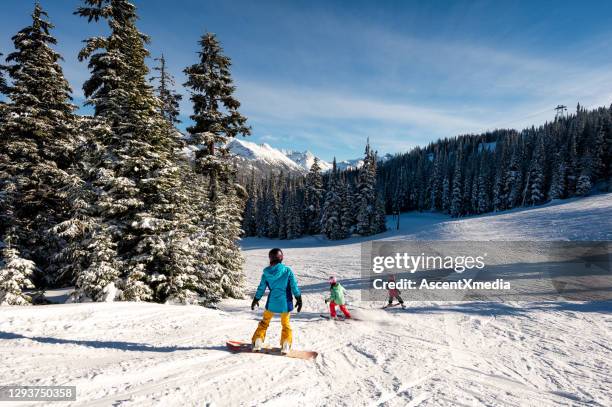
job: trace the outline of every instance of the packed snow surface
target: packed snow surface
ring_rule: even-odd
[[[501,405],[516,406],[611,405],[612,306],[611,302],[546,302],[494,303],[490,302],[408,303],[408,309],[381,310],[381,303],[360,302],[352,283],[359,278],[360,237],[332,243],[319,236],[290,241],[276,241],[253,238],[243,240],[248,286],[255,288],[270,247],[283,246],[287,263],[294,269],[303,292],[304,310],[293,314],[294,348],[319,351],[316,361],[306,361],[261,354],[231,354],[224,348],[226,339],[249,340],[263,310],[250,311],[250,299],[224,301],[217,310],[193,306],[176,306],[141,303],[72,304],[31,307],[4,307],[0,309],[0,384],[77,386],[78,401],[56,405],[105,406],[269,405],[274,406],[378,406]],[[399,228],[380,235],[375,239],[485,240],[612,240],[612,195],[607,194],[485,216],[454,219],[438,214],[402,214]],[[349,290],[349,308],[361,321],[339,322],[321,320],[329,275],[335,275]],[[268,342],[275,346],[280,336],[280,321],[275,317],[268,332]]]

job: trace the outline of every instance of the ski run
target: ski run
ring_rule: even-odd
[[[407,310],[395,307],[382,311],[382,303],[361,302],[351,282],[359,278],[360,238],[332,242],[318,236],[286,241],[249,238],[242,241],[249,289],[256,287],[270,247],[282,245],[287,263],[294,269],[303,293],[304,307],[301,313],[293,313],[294,349],[318,351],[315,362],[247,353],[229,353],[224,344],[228,340],[249,340],[263,310],[250,311],[250,291],[244,300],[223,300],[217,310],[201,307],[126,302],[65,304],[29,307],[3,307],[0,311],[0,376],[2,384],[77,386],[77,401],[53,405],[96,406],[252,406],[438,406],[442,405],[565,406],[609,406],[611,402],[612,306],[609,302],[578,303],[574,302],[502,303],[474,302],[441,303],[407,302]],[[476,240],[610,240],[612,236],[612,196],[608,194],[547,204],[540,207],[458,219],[431,213],[401,215],[399,230],[390,230],[375,237],[381,239]],[[327,277],[334,274],[348,290],[348,307],[359,321],[342,322],[321,319],[320,313],[326,313]],[[277,347],[281,324],[276,316],[268,331],[267,343]],[[22,403],[18,405],[41,405],[45,403]]]

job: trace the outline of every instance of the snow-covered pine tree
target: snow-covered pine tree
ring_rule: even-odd
[[[505,178],[506,173],[505,171],[507,163],[506,144],[504,143],[496,154],[498,159],[495,164],[495,173],[493,186],[492,207],[493,211],[500,211],[506,209],[507,198],[505,194],[504,186],[506,181]]]
[[[280,201],[279,216],[278,235],[279,239],[287,239],[287,230],[288,222],[289,210],[288,189],[284,187],[281,193]]]
[[[346,238],[347,233],[342,222],[342,210],[341,193],[339,181],[339,176],[335,157],[334,156],[332,170],[329,176],[329,182],[323,206],[321,218],[321,230],[329,240],[338,240]]]
[[[235,88],[230,74],[231,61],[224,53],[219,42],[213,33],[205,33],[200,40],[199,61],[183,70],[188,79],[184,85],[190,89],[194,112],[190,117],[195,123],[187,129],[190,135],[190,144],[198,147],[195,156],[195,166],[197,171],[208,179],[208,198],[212,211],[207,220],[207,228],[212,247],[211,255],[219,268],[224,295],[238,298],[242,296],[244,274],[242,269],[243,261],[237,242],[242,232],[240,228],[243,214],[235,209],[242,207],[246,196],[236,192],[237,186],[229,152],[226,146],[231,139],[239,135],[249,136],[251,128],[246,125],[246,118],[239,113],[240,102],[234,96]]]
[[[5,243],[0,241],[0,306],[5,305],[27,305],[31,304],[31,297],[23,292],[23,289],[30,289],[35,287],[31,280],[32,276],[36,270],[36,266],[33,261],[22,258],[16,248],[5,245]]]
[[[478,191],[477,206],[475,209],[477,213],[483,213],[487,212],[491,209],[490,188],[490,176],[489,171],[487,165],[488,161],[484,158],[481,162],[480,170],[478,176]],[[484,154],[487,155],[486,151]]]
[[[319,159],[315,157],[315,160],[308,173],[305,180],[304,199],[304,214],[305,232],[308,234],[316,234],[320,233],[321,203],[324,191]]]
[[[455,166],[453,174],[452,187],[450,201],[450,215],[454,217],[460,216],[463,212],[463,202],[462,179],[462,161],[460,151],[459,151],[455,160]]]
[[[356,232],[364,236],[371,235],[384,230],[384,225],[380,224],[381,215],[384,218],[384,208],[377,201],[379,197],[376,185],[377,180],[376,175],[376,166],[377,164],[376,153],[372,151],[368,139],[365,150],[364,162],[358,173],[358,205]]]
[[[450,213],[452,195],[451,192],[449,176],[445,175],[442,186],[442,200],[441,205],[442,211],[446,213]]]
[[[75,12],[91,21],[106,21],[110,30],[109,36],[89,38],[79,56],[81,60],[88,59],[92,75],[83,86],[88,105],[92,105],[101,128],[91,143],[95,145],[88,157],[86,171],[93,195],[89,201],[89,217],[95,221],[91,229],[91,238],[83,240],[84,244],[93,245],[87,264],[115,264],[119,267],[103,267],[108,272],[86,273],[91,269],[85,266],[76,277],[77,284],[75,298],[106,299],[115,288],[121,289],[115,297],[125,300],[141,300],[197,302],[207,305],[219,300],[219,277],[206,262],[209,253],[205,233],[194,209],[200,201],[199,184],[192,182],[190,168],[178,154],[179,143],[171,131],[169,123],[159,113],[159,102],[147,81],[148,69],[145,63],[148,53],[145,47],[148,37],[136,28],[136,7],[129,0],[84,0],[85,5]],[[120,277],[114,288],[107,285],[118,273]],[[116,251],[115,262],[108,259]],[[102,252],[98,259],[93,253]]]
[[[3,99],[4,95],[6,95],[7,89],[7,85],[5,77],[6,66],[0,63],[0,120],[2,120],[3,116],[2,117],[3,112],[2,107],[5,103]],[[2,53],[0,53],[0,57],[4,57]]]
[[[472,180],[471,184],[469,204],[469,208],[468,213],[478,213],[479,199],[479,190],[480,182],[479,184],[480,179],[478,174],[474,174]]]
[[[341,229],[345,232],[347,237],[351,234],[353,227],[355,223],[355,215],[353,211],[353,205],[352,201],[353,196],[350,183],[347,180],[345,175],[341,174],[339,178],[339,182],[340,200],[341,206],[340,210],[341,214]]]
[[[296,185],[292,184],[289,190],[289,196],[290,204],[289,213],[287,216],[287,239],[294,239],[300,237],[302,234],[303,228],[302,209],[301,211],[302,206],[299,198],[297,189]]]
[[[504,192],[508,200],[507,207],[512,208],[521,204],[521,197],[523,184],[523,180],[521,164],[521,153],[519,150],[520,146],[514,145],[512,150],[512,154],[506,176],[506,184]]]
[[[115,300],[116,294],[116,290],[123,268],[121,262],[117,255],[117,244],[111,239],[111,233],[97,233],[87,238],[89,255],[89,261],[87,267],[77,273],[76,285],[81,290],[75,290],[71,296],[70,301],[81,302],[90,300],[98,302],[107,302]]]
[[[187,129],[191,137],[190,144],[203,147],[196,152],[196,166],[199,172],[208,176],[211,180],[222,176],[227,172],[228,162],[228,157],[225,145],[233,138],[239,135],[250,136],[250,128],[246,124],[246,119],[238,110],[241,104],[234,96],[235,88],[230,74],[231,60],[223,52],[219,42],[214,34],[206,33],[201,38],[199,42],[201,49],[198,53],[199,61],[183,70],[188,79],[184,85],[190,89],[194,112],[190,117],[195,123]],[[211,182],[212,187],[217,183]]]
[[[578,132],[576,120],[571,122],[569,130],[569,137],[567,147],[565,171],[566,175],[566,194],[569,198],[574,195],[576,191],[577,181],[580,174],[578,166],[579,160],[577,148],[578,142],[577,140],[578,136]]]
[[[579,176],[576,186],[576,195],[584,196],[589,194],[592,188],[592,184],[590,175],[585,171]]]
[[[592,142],[592,162],[591,166],[593,178],[598,179],[605,175],[605,137],[606,135],[602,125],[594,135]]]
[[[59,63],[61,56],[51,48],[57,42],[50,32],[53,27],[40,4],[36,3],[32,17],[32,24],[19,31],[12,39],[15,49],[6,59],[9,64],[5,68],[11,80],[10,85],[2,85],[2,91],[8,96],[8,102],[2,108],[4,118],[0,123],[0,188],[3,192],[0,196],[0,207],[11,210],[1,216],[0,236],[5,236],[9,227],[14,229],[12,247],[20,252],[23,257],[34,262],[42,270],[43,278],[38,280],[45,285],[54,283],[58,266],[54,261],[56,252],[61,249],[63,242],[50,233],[50,229],[67,218],[72,206],[68,194],[70,190],[79,186],[80,181],[73,168],[76,147],[74,107],[71,103],[70,88]]]
[[[245,204],[245,208],[243,216],[242,228],[245,236],[256,236],[256,229],[257,225],[256,221],[257,205],[257,199],[258,195],[255,180],[255,175],[254,170],[252,170],[247,190],[248,194],[247,200]]]
[[[551,182],[548,194],[549,199],[561,199],[565,197],[566,184],[566,174],[565,167],[566,165],[561,152],[557,152],[554,157],[552,165],[552,173]]]
[[[434,153],[434,164],[432,173],[430,177],[430,209],[435,210],[440,207],[442,184],[441,172],[442,168],[442,154],[437,148]]]
[[[268,204],[265,185],[263,185],[258,191],[257,205],[256,214],[256,235],[259,237],[268,237],[268,224],[266,218],[267,212],[267,208]]]
[[[591,178],[592,178],[592,172],[593,161],[592,156],[590,152],[590,148],[587,147],[580,164],[580,175],[578,178],[576,185],[576,195],[584,196],[589,194],[593,186]]]
[[[219,186],[214,188],[217,192],[210,200],[210,208],[206,218],[208,242],[210,246],[207,261],[211,267],[218,267],[220,274],[220,283],[224,297],[239,298],[244,297],[244,274],[242,269],[244,261],[237,243],[243,233],[241,227],[242,215],[244,208],[243,204],[246,198],[244,189],[239,185],[235,183],[235,174],[230,174],[229,182],[219,180]]]
[[[282,176],[279,177],[278,183],[272,176],[269,180],[267,198],[266,203],[267,201],[265,216],[265,221],[267,224],[267,237],[272,238],[277,238],[278,236],[280,219],[280,207],[278,186],[280,181],[282,180]]]
[[[545,200],[544,187],[544,146],[542,137],[537,137],[535,141],[536,145],[531,159],[529,168],[526,179],[525,190],[523,200],[523,205],[536,205],[541,203]]]
[[[372,233],[375,234],[384,232],[386,229],[386,217],[384,200],[381,194],[377,194],[375,212],[372,223]]]
[[[160,102],[160,114],[173,125],[181,122],[178,118],[180,113],[179,108],[179,103],[182,99],[182,96],[174,90],[175,82],[174,78],[168,71],[166,64],[166,60],[163,53],[160,58],[155,59],[159,63],[156,67],[152,68],[159,73],[155,76],[151,77],[151,81],[157,81],[156,94]]]

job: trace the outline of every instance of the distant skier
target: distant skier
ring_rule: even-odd
[[[292,342],[292,331],[290,325],[290,313],[293,309],[293,299],[292,295],[296,297],[296,308],[299,313],[302,307],[302,300],[300,291],[297,284],[297,281],[291,269],[283,264],[283,251],[277,247],[269,251],[269,259],[270,265],[264,269],[261,279],[254,298],[251,305],[251,309],[254,310],[255,306],[259,306],[259,301],[264,295],[266,288],[270,289],[264,312],[263,317],[253,335],[252,340],[252,350],[256,352],[261,350],[270,321],[275,313],[280,313],[282,329],[281,336],[281,352],[285,354],[289,353]]]
[[[393,303],[394,298],[397,299],[402,308],[406,307],[403,300],[400,295],[402,293],[396,288],[392,288],[388,289],[388,304],[383,308],[391,307]],[[388,277],[388,282],[392,282],[395,283],[396,280],[394,275],[393,274]]]
[[[327,304],[329,301],[330,315],[332,319],[336,319],[337,316],[335,308],[337,304],[343,313],[346,319],[350,319],[351,315],[347,308],[344,296],[346,291],[342,285],[337,282],[336,278],[332,276],[329,278],[330,288],[330,297],[324,300]]]

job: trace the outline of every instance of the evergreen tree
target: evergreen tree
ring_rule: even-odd
[[[258,192],[256,215],[256,235],[259,237],[268,237],[268,223],[266,218],[268,209],[267,208],[268,205],[266,191],[264,188],[260,188]]]
[[[436,151],[435,154],[433,171],[430,178],[430,209],[434,210],[441,207],[442,184],[443,182],[441,175],[442,155],[440,151]]]
[[[305,181],[304,202],[305,207],[304,212],[305,231],[309,234],[316,234],[320,233],[321,205],[324,191],[320,165],[318,158],[315,158],[314,162],[310,169]]]
[[[195,208],[200,209],[201,183],[193,183],[189,167],[178,155],[179,143],[170,130],[170,124],[161,116],[159,103],[146,79],[148,72],[145,62],[148,52],[145,47],[148,37],[137,30],[136,8],[128,0],[84,0],[85,6],[78,9],[76,13],[93,21],[106,21],[110,30],[109,36],[89,38],[79,56],[81,60],[88,59],[92,75],[83,85],[88,104],[93,105],[99,125],[90,142],[92,146],[85,170],[92,188],[86,213],[90,223],[86,226],[92,233],[81,243],[90,247],[84,268],[77,273],[75,299],[106,300],[114,291],[117,299],[138,300],[197,302],[207,305],[218,301],[219,277],[206,261],[209,255],[202,219],[196,216]],[[65,253],[64,257],[70,258],[75,253]],[[73,248],[73,252],[84,250]]]
[[[341,175],[339,178],[339,182],[338,186],[340,193],[340,202],[341,224],[341,229],[348,237],[351,233],[353,227],[355,223],[355,218],[352,205],[352,201],[353,195],[351,191],[351,187],[345,176]]]
[[[256,212],[257,214],[257,193],[255,181],[255,175],[253,170],[250,178],[247,191],[248,191],[248,198],[245,204],[245,210],[243,216],[243,224],[242,228],[246,236],[252,236],[256,235],[257,225]]]
[[[384,215],[384,208],[378,201],[378,194],[376,188],[376,154],[372,151],[368,140],[365,150],[364,162],[362,166],[359,170],[358,185],[358,205],[356,232],[364,236],[370,235],[381,232],[385,229],[383,222],[382,226],[380,220]]]
[[[451,195],[450,181],[448,176],[445,176],[444,179],[442,189],[442,200],[441,207],[444,212],[449,213],[450,213],[451,205],[451,199],[452,193]]]
[[[0,306],[5,305],[29,305],[31,302],[31,297],[23,293],[23,289],[29,289],[34,288],[31,278],[35,271],[36,267],[33,261],[21,258],[18,250],[4,245],[0,250]]]
[[[576,188],[576,194],[581,196],[588,195],[590,192],[592,188],[592,184],[591,179],[587,172],[585,170],[580,176],[577,183]]]
[[[462,184],[461,157],[462,156],[458,155],[455,161],[455,167],[453,175],[452,188],[451,197],[450,212],[451,216],[456,217],[460,216],[463,211]]]
[[[593,157],[592,158],[591,169],[593,177],[597,179],[603,177],[605,174],[605,132],[602,125],[596,133],[592,142]]]
[[[287,239],[294,239],[300,237],[302,234],[302,227],[301,206],[297,194],[297,192],[292,185],[289,190],[289,212],[287,215]]]
[[[26,259],[33,261],[44,272],[40,284],[47,285],[54,283],[59,265],[54,262],[56,252],[60,250],[64,242],[50,233],[50,229],[68,217],[71,209],[68,191],[79,186],[80,182],[73,169],[76,145],[74,107],[71,103],[70,89],[59,64],[61,56],[50,47],[57,42],[50,32],[53,26],[48,20],[48,16],[37,2],[32,15],[32,24],[19,31],[12,39],[15,49],[6,59],[9,65],[4,67],[11,79],[10,86],[3,83],[0,90],[8,96],[8,103],[2,106],[3,119],[0,123],[0,191],[0,207],[4,211],[0,218],[0,236],[6,236],[9,228],[13,229],[12,246]]]
[[[507,208],[512,208],[521,204],[520,198],[522,194],[523,176],[522,178],[521,159],[519,150],[517,145],[513,150],[512,155],[506,177],[506,181],[505,194],[508,198]]]
[[[325,201],[323,207],[321,219],[321,231],[325,234],[328,239],[335,240],[339,240],[345,238],[347,234],[342,221],[342,210],[341,193],[338,176],[339,177],[335,158],[334,157],[332,171],[330,175],[328,188],[325,197]]]
[[[531,164],[528,172],[525,186],[524,203],[531,205],[536,205],[542,203],[544,199],[544,167],[543,169],[544,161],[544,147],[542,137],[537,137],[535,150],[531,159]]]
[[[157,80],[158,86],[155,88],[156,94],[160,102],[160,113],[167,121],[173,125],[181,122],[178,118],[180,113],[179,108],[179,103],[182,99],[182,95],[178,94],[173,88],[175,84],[175,80],[168,71],[166,65],[166,60],[163,53],[160,58],[154,59],[159,62],[158,66],[154,67],[154,70],[158,72],[158,75],[151,78],[151,80]]]
[[[223,294],[237,298],[242,296],[243,274],[242,268],[243,260],[237,242],[242,232],[240,228],[242,212],[236,209],[243,207],[243,201],[246,196],[237,192],[238,186],[235,182],[235,172],[232,168],[227,143],[233,138],[241,134],[246,136],[250,134],[250,129],[246,124],[246,118],[239,113],[240,102],[233,95],[235,91],[230,72],[231,60],[225,55],[215,35],[206,32],[198,43],[201,47],[198,62],[183,70],[187,76],[186,86],[190,89],[194,112],[190,117],[195,123],[187,129],[190,135],[190,143],[198,148],[195,155],[195,165],[198,172],[208,178],[208,197],[212,211],[207,220],[210,237],[213,248],[213,257],[220,271]]]
[[[483,168],[481,168],[480,172],[478,176],[478,190],[477,207],[476,209],[477,213],[483,213],[488,212],[491,208],[491,202],[489,192],[489,175],[487,171]],[[483,160],[482,167],[485,167],[487,162]]]
[[[7,91],[7,85],[5,77],[6,66],[2,64],[0,64],[0,121],[3,117],[3,112],[2,107],[5,103],[2,99],[2,95],[6,95]],[[4,54],[0,53],[0,57],[4,56],[2,55]]]
[[[241,215],[244,209],[243,203],[246,193],[242,187],[236,184],[233,173],[230,182],[225,182],[217,188],[218,192],[212,199],[211,208],[208,212],[207,229],[210,248],[207,260],[212,267],[218,267],[221,287],[225,297],[242,298],[244,294],[244,274],[242,270],[244,260],[240,252],[238,241],[243,232],[241,228]]]
[[[503,144],[497,153],[499,157],[501,155],[500,159],[497,161],[495,169],[495,175],[493,189],[493,211],[500,211],[506,209],[507,197],[505,193],[504,185],[507,183],[505,178],[506,174],[505,170],[507,165],[507,156],[506,152],[507,146]]]
[[[234,97],[235,88],[230,73],[231,61],[227,56],[223,55],[223,51],[214,34],[206,33],[200,38],[199,62],[190,66],[183,70],[188,79],[184,85],[190,89],[194,112],[190,117],[195,123],[187,129],[191,137],[190,144],[203,147],[196,152],[196,166],[202,174],[207,175],[211,180],[212,188],[216,185],[215,179],[227,173],[228,163],[228,155],[225,145],[233,138],[239,135],[250,135],[250,129],[246,124],[246,118],[239,113],[240,102]]]
[[[269,182],[267,198],[266,203],[265,221],[267,224],[267,233],[266,237],[273,238],[277,238],[279,233],[280,213],[279,193],[277,188],[277,184],[274,179],[270,179]]]
[[[569,196],[573,196],[576,191],[576,184],[579,176],[577,144],[578,132],[577,128],[578,126],[575,121],[570,125],[569,134],[569,138],[567,146],[567,150],[565,170],[566,176],[566,194]]]

